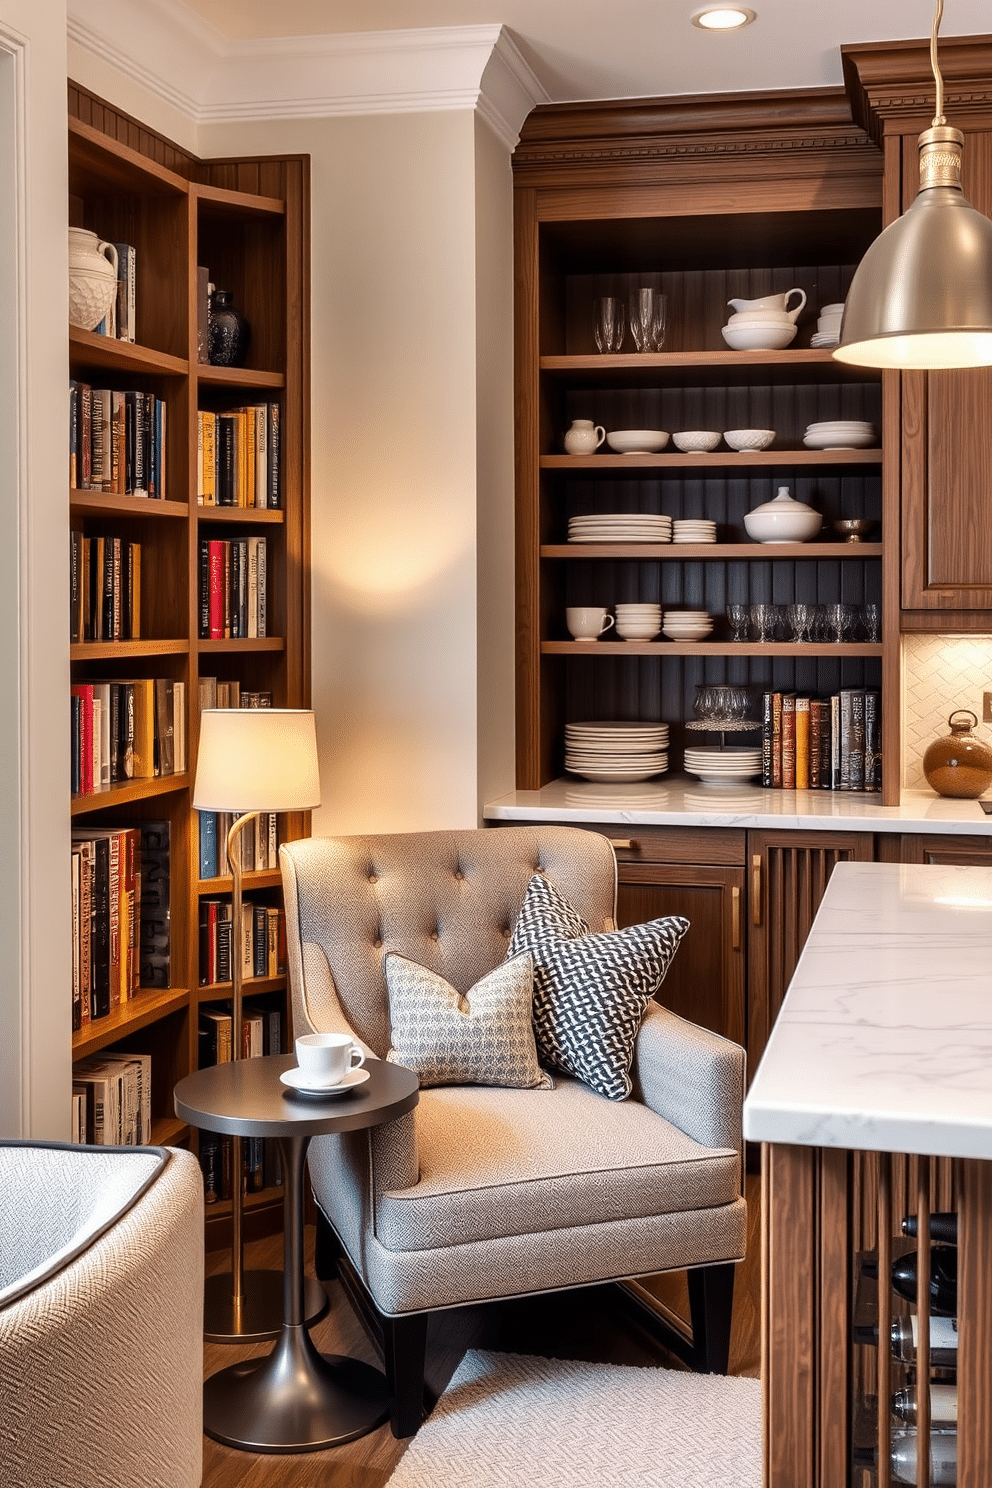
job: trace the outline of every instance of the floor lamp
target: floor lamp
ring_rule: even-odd
[[[242,833],[262,813],[307,811],[321,804],[314,715],[309,710],[229,708],[203,710],[201,717],[193,806],[200,811],[241,812],[227,834],[226,849],[232,880],[231,964],[232,982],[232,1059],[243,1058],[242,994],[243,990]],[[226,1272],[206,1279],[204,1333],[208,1341],[258,1341],[278,1335],[282,1322],[282,1271],[243,1269],[243,1212],[241,1139],[232,1139],[232,1269],[229,1277]],[[317,1281],[308,1277],[305,1298],[306,1322],[313,1321],[327,1306],[327,1297]]]

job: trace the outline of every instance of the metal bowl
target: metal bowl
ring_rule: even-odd
[[[861,542],[878,525],[874,520],[866,519],[840,519],[833,523],[834,528],[838,533],[842,534],[847,542],[852,543]]]

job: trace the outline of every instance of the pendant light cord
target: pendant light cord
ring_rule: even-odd
[[[930,51],[931,64],[936,86],[936,111],[933,121],[933,126],[940,126],[947,123],[943,110],[944,86],[938,62],[937,42],[939,29],[944,7],[944,0],[937,0],[931,38]]]

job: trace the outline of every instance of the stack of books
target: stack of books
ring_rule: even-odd
[[[242,1059],[282,1053],[282,1011],[280,993],[254,999],[243,1011]],[[198,1068],[230,1061],[232,1057],[232,1015],[229,1007],[222,1004],[201,1005],[198,1028]],[[199,1157],[204,1176],[204,1198],[208,1205],[231,1196],[231,1142],[218,1134],[202,1131],[199,1135]],[[254,1138],[242,1141],[242,1190],[254,1192],[282,1183],[278,1143]]]
[[[143,986],[169,986],[169,823],[161,820],[136,827],[78,829],[72,832],[72,1026],[75,1031],[108,1015],[132,999]]]
[[[275,906],[242,901],[242,923],[239,947],[243,979],[275,977],[285,970],[285,924],[282,911]],[[200,985],[228,984],[232,979],[232,905],[229,901],[213,898],[200,900],[199,938],[200,958]]]
[[[263,638],[266,634],[267,549],[265,536],[232,540],[200,539],[199,579],[200,639]]]
[[[151,1060],[148,1054],[126,1053],[104,1053],[76,1063],[73,1073],[71,1141],[103,1145],[142,1145],[151,1143]]]
[[[845,688],[828,697],[811,697],[789,692],[765,692],[762,704],[762,786],[773,788],[827,790],[876,793],[881,791],[881,716],[879,691],[872,689]]]
[[[71,489],[99,491],[113,494],[162,499],[166,489],[166,403],[150,392],[101,388],[73,379],[69,385],[69,484]]]
[[[197,499],[199,504],[248,508],[277,509],[281,507],[280,456],[280,406],[276,403],[261,403],[219,413],[202,410],[198,412],[197,471]]]
[[[90,795],[131,779],[183,774],[186,769],[186,712],[185,683],[166,678],[141,678],[132,680],[80,683],[71,685],[71,787],[74,795]]]
[[[141,639],[140,613],[141,544],[114,536],[86,537],[82,531],[70,531],[70,641],[123,641]]]

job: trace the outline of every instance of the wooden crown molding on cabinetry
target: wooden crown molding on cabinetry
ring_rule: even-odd
[[[881,172],[880,156],[862,128],[852,122],[849,103],[842,88],[821,88],[788,93],[762,92],[623,102],[600,102],[537,106],[527,118],[512,163],[517,184],[536,187],[560,183],[563,173],[578,174],[589,184],[623,166],[626,180],[634,173],[655,179],[673,170],[711,169],[715,161],[724,172],[732,159],[743,176],[751,162],[766,175],[771,159],[816,153],[819,170],[825,157],[848,171],[876,182]]]
[[[915,132],[928,126],[934,114],[935,94],[928,40],[850,45],[841,48],[844,77],[852,113],[856,123],[880,144],[885,135]],[[981,126],[988,128],[992,109],[992,36],[946,38],[939,41],[939,63],[945,86],[945,108],[956,126],[965,130]]]

